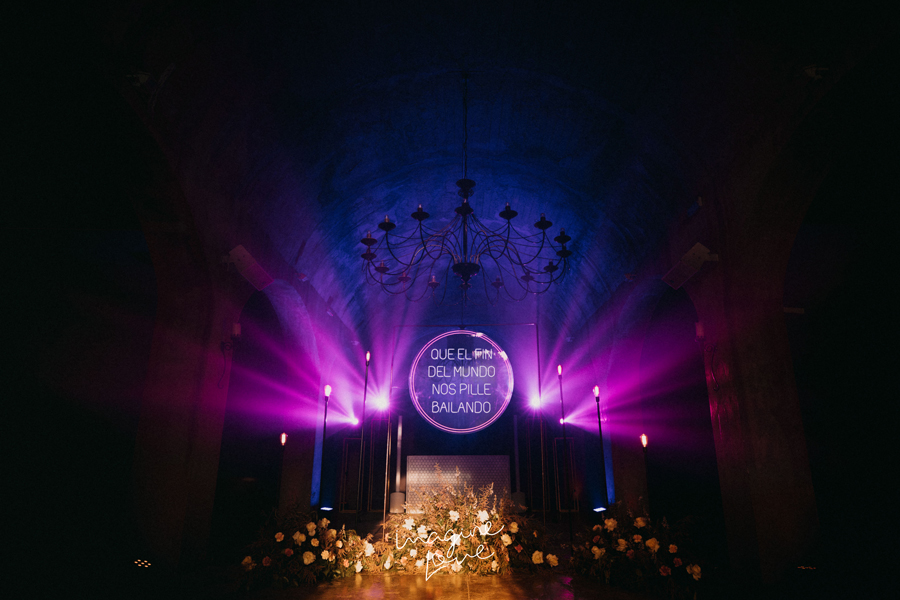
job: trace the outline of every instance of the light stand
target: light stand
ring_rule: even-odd
[[[357,512],[356,519],[358,524],[361,511],[362,513],[363,490],[364,440],[366,408],[368,375],[370,360],[370,352],[366,352],[365,368],[364,389],[362,412],[360,424],[361,428],[360,439],[359,469],[358,482],[357,507]]]
[[[650,512],[649,507],[649,467],[647,459],[647,452],[648,438],[646,434],[642,433],[640,437],[644,457],[645,471],[645,481],[647,489],[647,496],[645,500],[647,514],[649,515]]]
[[[562,367],[558,364],[558,377],[560,392],[561,422],[563,431],[563,467],[562,472],[564,481],[565,499],[568,500],[568,494],[570,493],[568,475],[568,443],[566,433],[564,404],[563,399],[562,372]],[[567,508],[570,543],[574,546],[571,507]]]
[[[605,467],[605,460],[602,430],[602,425],[600,407],[600,393],[599,386],[594,386],[593,390],[596,404],[598,420],[598,433],[600,445],[600,450],[599,454],[601,481],[602,495],[603,504],[602,508],[606,508],[609,500],[608,496]]]
[[[322,463],[324,463],[327,427],[327,416],[329,399],[333,388],[329,385],[324,386],[325,403],[323,421],[322,448]],[[323,490],[321,484],[322,478],[320,474],[320,486],[319,497],[316,508],[318,510],[321,506]]]

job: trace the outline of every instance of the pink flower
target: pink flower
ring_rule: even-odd
[[[680,567],[682,564],[682,562],[680,558],[675,558],[673,562],[674,566],[676,567]]]
[[[669,576],[671,573],[671,569],[664,565],[660,567],[659,571],[662,576]]]
[[[632,549],[630,549],[626,552],[626,556],[630,559],[632,559],[634,556],[634,550]]]
[[[293,551],[291,548],[287,548],[284,550],[284,554],[289,557],[293,555]]]
[[[263,566],[270,566],[272,561],[271,562],[271,558],[269,556],[265,556],[262,561]]]
[[[520,545],[518,545],[514,547],[518,553],[522,553],[521,552],[523,549],[524,548]]]
[[[599,534],[598,536],[594,536],[592,540],[595,544],[599,542],[600,538]]]

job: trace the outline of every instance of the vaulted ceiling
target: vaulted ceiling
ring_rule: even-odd
[[[527,224],[543,212],[572,236],[574,272],[548,298],[546,309],[563,326],[576,327],[599,308],[630,273],[640,268],[699,195],[709,195],[737,171],[755,168],[743,151],[761,138],[771,137],[773,157],[816,103],[829,76],[836,78],[867,48],[879,25],[873,15],[823,13],[800,8],[771,13],[724,3],[679,7],[667,2],[518,2],[256,2],[132,3],[128,9],[102,11],[101,57],[107,77],[137,99],[144,122],[166,155],[208,245],[223,250],[263,237],[286,262],[303,275],[351,329],[366,329],[375,314],[396,306],[363,282],[360,238],[386,215],[403,226],[420,203],[439,221],[459,203],[454,183],[462,174],[463,76],[469,74],[468,175],[478,183],[472,203],[480,215],[491,218],[509,201]],[[510,307],[473,308],[474,319],[498,319]],[[422,319],[444,319],[446,312],[425,310]]]

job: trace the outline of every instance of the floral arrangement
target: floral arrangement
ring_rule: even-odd
[[[586,534],[580,536],[573,549],[572,562],[574,569],[580,574],[604,580],[608,584],[645,591],[662,593],[673,598],[695,598],[702,578],[702,570],[698,560],[690,552],[690,539],[686,532],[671,529],[665,519],[657,523],[646,516],[636,516],[615,506],[601,525],[597,524]]]
[[[243,585],[246,589],[262,587],[286,587],[310,584],[351,574],[355,570],[354,560],[362,551],[365,542],[352,530],[329,528],[330,520],[323,518],[317,522],[309,519],[308,515],[295,510],[282,519],[276,517],[263,530],[262,538],[250,547],[250,553],[241,562],[245,575]]]
[[[242,562],[245,589],[299,586],[364,572],[389,572],[422,573],[427,579],[442,573],[501,574],[513,570],[553,569],[561,563],[554,549],[561,549],[568,554],[568,544],[559,544],[537,523],[513,512],[509,500],[497,500],[491,485],[476,492],[469,485],[461,484],[458,470],[455,481],[426,490],[423,504],[409,508],[409,513],[391,515],[385,524],[385,538],[361,537],[353,530],[329,528],[330,522],[324,518],[317,521],[297,509],[271,519]],[[671,528],[664,519],[656,523],[646,516],[634,516],[620,506],[612,506],[602,523],[579,535],[567,564],[577,573],[613,585],[680,598],[696,598],[703,572],[698,559],[692,554],[689,534],[678,526]]]
[[[544,536],[523,517],[512,514],[510,501],[497,501],[492,486],[483,487],[477,494],[468,484],[460,484],[460,476],[457,470],[455,484],[446,483],[426,491],[424,503],[412,508],[420,513],[401,515],[392,515],[387,524],[387,542],[380,566],[391,565],[408,572],[422,572],[429,578],[439,572],[469,572],[481,575],[507,572],[511,565],[556,566],[558,560],[552,553],[545,556],[540,547]]]

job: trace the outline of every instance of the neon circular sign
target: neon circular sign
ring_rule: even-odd
[[[513,389],[513,371],[507,355],[498,344],[480,332],[458,330],[441,334],[425,344],[413,361],[409,377],[410,395],[419,414],[434,426],[447,432],[462,434],[475,432],[492,424],[505,410],[509,403]]]

